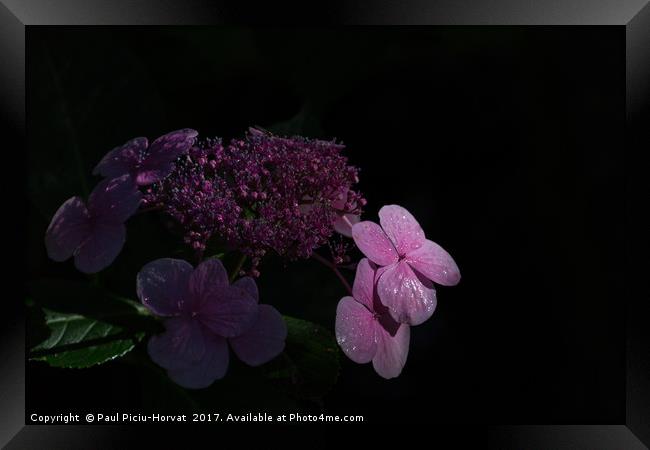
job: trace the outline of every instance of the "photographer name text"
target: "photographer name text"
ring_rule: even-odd
[[[256,413],[238,414],[206,413],[180,414],[176,415],[163,414],[99,413],[77,414],[72,413],[52,415],[43,415],[34,413],[29,416],[32,423],[45,424],[96,423],[188,423],[195,422],[199,423],[220,422],[241,422],[245,423],[256,422],[364,422],[364,417],[359,415],[348,415],[312,414],[295,413],[274,415],[262,412]]]

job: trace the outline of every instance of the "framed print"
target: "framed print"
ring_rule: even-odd
[[[649,7],[640,1],[516,8],[477,3],[466,10],[450,2],[423,5],[417,2],[335,3],[318,14],[301,7],[279,21],[275,8],[213,3],[131,2],[121,8],[108,2],[6,2],[0,8],[3,71],[2,116],[12,142],[7,141],[8,223],[20,249],[6,256],[25,286],[8,311],[3,345],[2,444],[10,448],[73,448],[129,446],[144,427],[168,443],[189,427],[211,433],[287,425],[360,429],[372,424],[431,428],[432,441],[491,448],[644,448],[650,441],[650,387],[645,280],[643,211],[648,199],[642,157],[647,146]]]

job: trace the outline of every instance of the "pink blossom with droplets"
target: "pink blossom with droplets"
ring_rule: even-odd
[[[379,301],[376,290],[377,278],[377,266],[364,257],[358,264],[353,287],[353,297],[348,296],[341,299],[337,307],[335,329],[336,339],[343,352],[353,361],[360,364],[371,362],[376,372],[384,378],[389,379],[399,376],[406,362],[408,354],[410,337],[410,329],[409,325],[396,322],[383,304]]]
[[[379,210],[380,225],[370,221],[364,221],[352,226],[352,236],[358,248],[371,260],[379,266],[377,288],[379,298],[396,321],[413,325],[421,324],[432,316],[437,304],[436,293],[433,283],[448,286],[456,285],[460,280],[460,272],[454,260],[444,249],[434,242],[425,238],[425,234],[416,219],[403,207],[396,205],[386,205]]]

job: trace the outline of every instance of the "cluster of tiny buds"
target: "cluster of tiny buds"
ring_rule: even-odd
[[[354,187],[358,180],[358,168],[348,165],[347,158],[340,153],[344,147],[341,143],[296,137],[280,137],[256,130],[252,130],[242,139],[233,139],[225,146],[220,139],[206,139],[195,144],[187,154],[177,160],[175,168],[169,176],[145,191],[143,205],[148,208],[160,208],[180,224],[184,231],[184,241],[199,253],[205,251],[209,240],[215,237],[248,256],[247,275],[259,275],[258,266],[265,254],[272,251],[290,260],[310,257],[315,248],[328,244],[336,261],[344,261],[347,248],[340,240],[332,243],[335,222],[343,213],[360,214],[366,200]]]

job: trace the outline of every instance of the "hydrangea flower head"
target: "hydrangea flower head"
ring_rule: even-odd
[[[76,196],[69,199],[59,207],[47,229],[45,237],[45,243],[48,256],[55,261],[64,261],[73,256],[76,268],[85,273],[95,273],[110,265],[121,251],[126,237],[126,230],[124,222],[138,209],[142,196],[128,174],[112,179],[105,179],[97,185],[90,195],[87,207],[81,198]]]
[[[268,305],[258,305],[258,290],[253,278],[245,277],[230,285],[226,271],[219,259],[208,259],[194,268],[186,261],[166,258],[153,261],[144,266],[137,276],[137,294],[144,305],[153,313],[164,318],[165,331],[161,334],[152,336],[148,343],[148,352],[152,360],[165,369],[172,380],[184,387],[194,389],[205,388],[225,375],[229,362],[228,344],[242,361],[252,366],[260,365],[270,360],[283,351],[287,334],[286,324],[276,309]]]
[[[373,262],[380,266],[377,289],[380,300],[389,310],[393,318],[399,322],[417,326],[430,318],[434,311],[437,303],[434,282],[446,286],[456,285],[460,280],[460,272],[454,260],[444,249],[434,242],[425,238],[425,234],[417,221],[405,208],[395,205],[382,206],[379,212],[380,225],[369,221],[360,222],[352,227],[352,236],[358,248]]]
[[[393,319],[385,306],[379,301],[376,290],[377,266],[366,258],[359,262],[353,286],[353,297],[348,296],[341,299],[337,307],[335,330],[337,341],[345,354],[356,363],[364,364],[372,361],[375,371],[382,377],[387,379],[397,377],[401,372],[405,364],[409,350],[410,328],[408,324],[400,324]]]
[[[175,171],[167,178],[153,187],[146,197],[147,204],[160,206],[186,229],[186,241],[199,250],[205,247],[207,241],[212,235],[217,235],[231,245],[249,256],[254,268],[262,256],[271,251],[289,259],[308,258],[316,248],[328,242],[339,220],[346,215],[358,215],[366,201],[352,187],[358,180],[358,169],[347,164],[347,158],[341,155],[342,145],[335,142],[295,137],[289,138],[276,136],[253,129],[242,139],[234,139],[226,146],[219,140],[206,140],[192,148],[186,158],[180,160]]]
[[[173,162],[180,156],[186,153],[193,144],[198,132],[191,129],[181,129],[164,135],[158,138],[149,146],[147,138],[139,137],[131,140],[121,146],[116,147],[106,154],[93,170],[93,175],[101,175],[105,177],[116,177],[126,174],[130,174],[138,185],[148,185],[161,180],[173,170]]]

